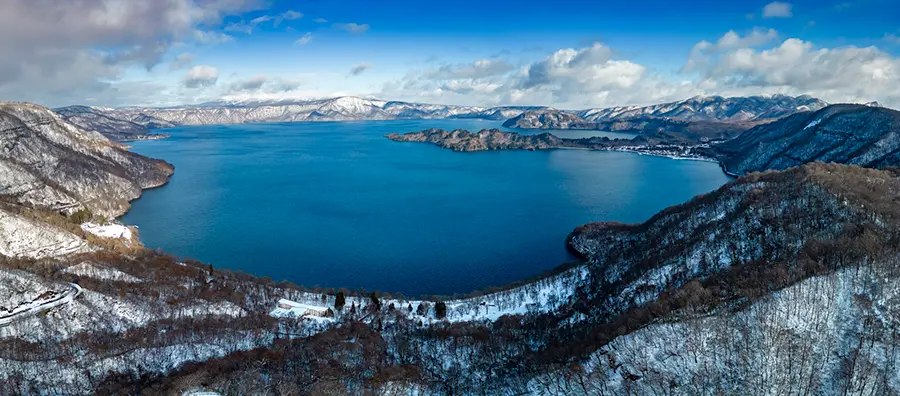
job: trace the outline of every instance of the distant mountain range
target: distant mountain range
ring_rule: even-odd
[[[505,122],[504,126],[525,129],[605,129],[609,126],[606,122],[630,119],[648,119],[652,118],[675,119],[696,122],[715,122],[742,123],[771,120],[800,112],[814,111],[826,107],[829,103],[807,96],[770,95],[770,96],[736,97],[725,98],[720,96],[698,96],[686,100],[649,106],[631,106],[573,111],[550,109],[542,109],[527,111]]]
[[[139,107],[109,108],[72,106],[56,110],[67,119],[89,130],[95,130],[113,139],[122,140],[123,130],[133,131],[123,134],[132,136],[140,131],[134,125],[151,129],[183,125],[324,121],[412,119],[450,119],[455,118],[500,120],[517,119],[504,124],[511,127],[549,129],[600,129],[608,127],[604,122],[644,117],[673,118],[689,121],[728,122],[748,122],[773,119],[800,112],[817,110],[826,106],[826,102],[807,96],[765,96],[724,98],[718,96],[696,97],[682,101],[649,106],[631,106],[568,111],[539,106],[504,106],[490,107],[443,105],[380,100],[355,97],[341,97],[311,100],[268,100],[220,101],[201,104],[166,107]]]
[[[441,105],[378,100],[355,97],[337,97],[325,99],[284,101],[220,101],[201,104],[159,108],[143,107],[130,107],[114,109],[106,109],[102,112],[113,117],[130,121],[150,127],[159,126],[164,123],[176,125],[229,124],[255,122],[288,122],[366,120],[415,119],[469,118],[504,120],[526,111],[541,108],[537,107],[509,106],[487,107]]]

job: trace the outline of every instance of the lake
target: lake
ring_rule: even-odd
[[[386,133],[418,131],[429,127],[478,129],[500,127],[500,121],[466,120],[416,120],[222,125],[181,127],[162,130],[173,137],[165,140],[133,142],[133,151],[172,162],[177,169],[168,186],[146,191],[121,221],[139,226],[141,241],[148,247],[226,268],[304,285],[401,292],[408,296],[461,293],[531,277],[573,259],[565,249],[565,238],[576,226],[593,221],[641,222],[662,209],[715,189],[729,181],[716,163],[679,160],[620,152],[570,150],[457,153],[424,143],[397,143],[383,137]],[[571,131],[572,136],[598,135],[629,137],[602,132]]]

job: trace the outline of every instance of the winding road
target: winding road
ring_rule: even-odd
[[[5,327],[15,322],[51,309],[71,302],[81,294],[83,290],[79,285],[72,283],[69,290],[65,292],[45,300],[36,300],[19,306],[12,310],[12,312],[0,315],[0,327]]]

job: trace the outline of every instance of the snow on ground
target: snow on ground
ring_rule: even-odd
[[[190,390],[183,393],[183,396],[222,396],[222,394],[217,392],[205,390],[200,389],[202,390]]]
[[[92,278],[100,280],[107,280],[137,283],[142,282],[142,280],[117,269],[104,267],[95,263],[87,262],[84,262],[67,268],[62,271],[75,275]]]
[[[123,332],[129,329],[146,325],[151,321],[169,318],[175,318],[218,316],[241,317],[246,315],[246,310],[230,302],[221,302],[209,303],[202,299],[183,306],[168,306],[164,308],[154,305],[146,305],[118,295],[109,295],[84,288],[78,298],[57,309],[42,309],[43,315],[32,315],[19,317],[15,322],[4,327],[0,321],[0,338],[18,338],[32,342],[41,342],[48,339],[61,340],[71,337],[76,334],[101,328],[107,331]],[[5,313],[0,309],[0,318]]]
[[[81,228],[85,231],[100,237],[118,239],[132,240],[132,234],[131,229],[124,225],[110,223],[112,224],[103,225],[92,223],[81,223]]]
[[[808,124],[804,129],[805,130],[812,128],[820,124],[821,123],[821,119],[816,119]]]
[[[469,298],[445,301],[448,313],[444,320],[449,322],[494,321],[505,315],[520,315],[529,313],[548,312],[555,310],[570,299],[578,286],[584,282],[588,275],[587,266],[579,266],[556,275],[525,285],[502,291]],[[303,313],[324,311],[334,307],[334,296],[327,296],[324,302],[321,294],[300,292],[289,295],[289,299],[281,299],[270,314],[274,317],[312,317]],[[425,323],[432,323],[438,321],[434,316],[434,302],[417,300],[381,299],[382,307],[394,306],[396,311],[404,313],[407,318]],[[346,302],[343,310],[345,314],[351,305],[356,305],[358,309],[362,309],[371,302],[368,297],[346,297]],[[420,304],[425,304],[428,308],[424,315],[418,315],[417,311]],[[341,317],[341,312],[335,312],[337,317]]]
[[[740,394],[749,389],[756,389],[758,395],[813,394],[824,395],[855,395],[900,394],[900,360],[891,315],[882,313],[893,310],[900,298],[900,277],[864,266],[842,270],[835,274],[812,277],[755,302],[739,312],[723,311],[712,315],[675,322],[656,323],[616,338],[583,362],[584,372],[567,384],[559,384],[555,373],[534,380],[529,385],[535,394],[564,394],[578,391],[584,386],[601,394]]]
[[[57,290],[63,290],[66,286],[44,280],[33,274],[24,271],[8,269],[0,269],[0,313],[13,307],[32,301],[45,292]]]
[[[92,387],[91,378],[101,378],[111,371],[120,371],[122,367],[142,367],[147,371],[164,371],[171,370],[189,361],[203,361],[222,356],[235,351],[252,349],[264,345],[272,344],[273,339],[269,336],[260,337],[251,332],[244,331],[222,336],[214,340],[199,338],[189,339],[180,344],[174,344],[161,347],[131,349],[124,345],[122,353],[96,359],[87,360],[77,367],[66,359],[25,361],[12,360],[0,355],[0,381],[5,381],[10,373],[22,373],[34,379],[38,389],[46,390],[45,394],[71,394],[73,387],[84,389],[80,393],[89,394]]]
[[[554,276],[530,284],[499,292],[471,298],[447,301],[447,320],[453,322],[480,321],[494,321],[505,315],[514,315],[535,312],[550,312],[556,310],[561,305],[569,301],[576,289],[588,277],[588,270],[586,266],[580,266]]]
[[[247,313],[244,309],[228,301],[222,302],[200,304],[178,309],[176,311],[178,315],[185,316],[196,316],[196,317],[209,315],[218,316],[225,316],[238,317],[243,316]]]
[[[280,299],[277,304],[275,309],[270,312],[270,316],[278,318],[295,317],[324,317],[329,309],[330,308],[320,305],[304,304],[284,299]]]
[[[73,234],[58,228],[26,218],[16,214],[0,211],[0,254],[11,257],[18,257],[41,258],[77,253],[89,252],[93,250],[83,239]]]

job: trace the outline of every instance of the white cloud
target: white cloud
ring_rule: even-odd
[[[792,10],[793,6],[792,4],[783,2],[776,1],[766,5],[763,9],[763,18],[791,18],[793,14]]]
[[[293,91],[304,84],[298,80],[270,76],[262,74],[258,74],[247,78],[234,80],[227,84],[227,90],[226,95],[253,94],[261,95],[264,94],[275,94]]]
[[[627,60],[617,59],[612,50],[598,42],[589,47],[578,49],[562,49],[532,63],[518,68],[501,59],[483,59],[467,64],[446,65],[436,68],[411,73],[402,79],[385,84],[381,95],[402,97],[408,100],[437,100],[454,103],[487,105],[506,104],[538,104],[569,108],[576,108],[637,102],[644,103],[662,99],[676,98],[694,91],[665,82],[661,77],[648,74],[646,67]]]
[[[295,20],[300,19],[304,17],[304,14],[302,13],[291,10],[289,10],[281,14],[281,17],[285,20]]]
[[[313,22],[320,23],[327,23],[328,21],[327,19],[321,18],[317,18],[313,20],[315,21]]]
[[[504,60],[495,58],[496,59],[481,59],[469,64],[445,65],[435,70],[426,73],[425,77],[433,79],[460,79],[471,78],[475,79],[480,78],[503,74],[514,69],[513,66]]]
[[[888,43],[900,45],[900,37],[895,34],[890,33],[886,33],[883,38],[883,40],[888,42]]]
[[[336,23],[332,25],[336,28],[341,29],[354,34],[359,33],[363,33],[369,30],[370,28],[369,24],[346,23]]]
[[[307,32],[293,43],[300,45],[306,45],[310,43],[313,39],[313,36],[311,32]]]
[[[248,34],[252,34],[255,25],[249,23],[237,22],[233,22],[228,24],[224,28],[224,30],[230,32]]]
[[[657,103],[681,99],[699,94],[742,96],[778,93],[795,95],[809,94],[831,102],[863,102],[876,100],[889,106],[900,106],[900,60],[874,47],[817,48],[811,43],[796,39],[779,40],[777,31],[759,28],[741,35],[731,30],[716,40],[699,42],[690,52],[681,74],[673,76],[617,56],[613,50],[599,43],[586,48],[558,50],[541,59],[507,71],[501,66],[493,72],[478,72],[489,69],[487,60],[415,71],[398,80],[386,83],[379,95],[395,99],[486,105],[508,104],[549,105],[561,108],[578,108]],[[491,64],[503,65],[505,60],[492,58]]]
[[[517,81],[518,88],[527,89],[550,90],[554,96],[564,101],[572,94],[594,93],[619,89],[631,88],[643,77],[646,70],[644,66],[625,60],[619,60],[613,59],[613,51],[601,43],[596,43],[590,47],[579,50],[571,49],[562,49],[539,61],[527,67],[522,78]]]
[[[369,63],[363,62],[364,63],[359,63],[353,66],[354,67],[350,70],[350,74],[354,76],[357,76],[364,72],[372,67],[373,66]]]
[[[206,87],[215,85],[218,79],[218,70],[214,67],[206,65],[198,65],[191,68],[185,75],[183,79],[183,85],[187,88],[195,88]]]
[[[202,1],[178,0],[165,1],[151,0],[95,0],[63,1],[4,0],[0,4],[0,77],[0,97],[35,102],[50,106],[58,106],[84,102],[89,99],[101,104],[119,104],[148,94],[161,92],[157,84],[121,84],[126,69],[137,66],[147,70],[161,63],[174,45],[181,43],[201,43],[212,36],[208,31],[221,24],[224,17],[239,14],[259,7],[263,2],[254,0]],[[123,91],[126,87],[135,90],[135,94]]]
[[[778,38],[778,32],[773,29],[764,29],[756,28],[748,34],[742,37],[733,30],[729,31],[721,38],[716,42],[716,50],[725,50],[743,47],[754,47],[770,43]]]
[[[275,17],[274,17],[266,15],[252,19],[249,23],[251,24],[249,25],[255,26],[264,22],[275,20]]]
[[[791,37],[773,48],[761,49],[746,47],[722,49],[713,53],[703,61],[691,64],[691,71],[698,72],[701,78],[698,87],[715,92],[731,92],[739,94],[765,92],[769,93],[810,94],[831,102],[877,100],[887,103],[897,103],[900,99],[900,90],[895,83],[900,80],[900,60],[874,47],[817,48],[811,43]]]
[[[773,29],[755,28],[743,37],[733,30],[729,31],[724,35],[714,44],[704,40],[694,45],[690,53],[687,61],[682,70],[689,72],[702,67],[706,63],[708,63],[713,55],[719,52],[748,47],[754,48],[771,43],[778,38],[778,32]]]
[[[174,58],[170,64],[169,69],[170,71],[177,70],[184,68],[188,66],[193,62],[194,58],[192,54],[188,53],[181,53]]]
[[[224,33],[218,32],[196,30],[193,35],[193,39],[197,42],[201,44],[219,44],[226,43],[234,41],[234,37]]]
[[[269,77],[265,75],[256,75],[246,79],[233,82],[230,86],[231,91],[247,91],[256,90],[262,87],[265,83],[269,81]]]
[[[246,34],[252,34],[257,27],[263,23],[272,22],[272,26],[277,28],[284,20],[295,20],[300,19],[305,15],[301,13],[293,10],[289,10],[277,15],[263,15],[252,19],[248,22],[232,22],[225,26],[226,31],[243,33]]]

